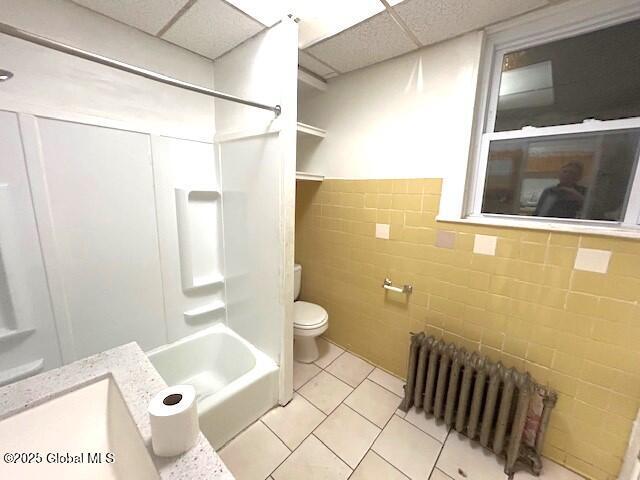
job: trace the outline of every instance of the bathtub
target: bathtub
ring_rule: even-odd
[[[168,385],[189,384],[194,386],[197,393],[200,428],[214,448],[218,449],[277,403],[278,385],[278,367],[272,359],[245,340],[225,325],[219,324],[173,343],[155,349],[147,353],[150,360]]]

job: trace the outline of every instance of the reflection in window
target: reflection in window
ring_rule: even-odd
[[[534,126],[538,127],[581,123],[586,119],[610,120],[640,116],[640,42],[640,19],[597,31],[508,53],[503,58],[497,110],[494,131],[518,130],[525,126]]]
[[[563,135],[551,137],[535,137],[492,141],[490,144],[482,213],[594,220],[622,221],[639,152],[640,129],[621,131]]]

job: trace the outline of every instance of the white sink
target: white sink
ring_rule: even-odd
[[[0,454],[32,453],[40,455],[41,463],[5,463],[0,457],[0,479],[38,480],[45,479],[84,480],[155,480],[159,478],[148,451],[130,414],[120,391],[111,377],[106,377],[40,404],[0,421]],[[69,459],[80,460],[80,463],[68,463]],[[97,453],[101,454],[100,463],[96,463]],[[112,454],[113,461],[109,463],[108,453]],[[32,457],[32,462],[36,461],[38,457]]]

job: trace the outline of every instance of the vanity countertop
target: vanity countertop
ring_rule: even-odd
[[[180,456],[168,458],[158,457],[153,454],[151,447],[151,438],[147,407],[152,397],[158,392],[167,386],[141,349],[136,343],[131,343],[82,359],[70,364],[0,388],[0,420],[40,404],[90,383],[101,377],[110,374],[118,385],[147,448],[161,479],[184,480],[233,480],[233,477],[201,432],[195,447]]]

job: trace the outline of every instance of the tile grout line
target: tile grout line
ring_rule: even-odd
[[[285,462],[289,459],[294,452],[312,435],[315,429],[311,432],[292,450],[276,432],[274,431],[262,420],[266,414],[278,407],[276,406],[263,414],[258,420],[250,425],[223,446],[223,448],[229,444],[257,422],[261,423],[289,450],[289,454],[264,478],[267,479]],[[312,402],[303,395],[294,389],[294,393],[297,393],[325,416],[323,420],[318,426],[320,425],[328,418],[329,414],[327,414],[319,408]],[[303,384],[298,388],[301,388],[322,372],[326,370],[313,362],[312,364],[318,367],[320,370]],[[327,367],[345,353],[346,349],[342,349],[343,351],[327,365]],[[337,454],[327,447],[335,455],[346,464]],[[281,408],[286,408],[286,406],[281,406]]]
[[[317,367],[320,370],[312,376],[296,389],[293,391],[296,392],[313,379],[318,376],[321,372],[325,370],[326,367],[324,368],[319,365],[315,361],[307,365],[312,365]],[[330,365],[346,352],[347,350],[343,349],[337,345],[327,340],[324,340],[334,345],[343,351],[327,364],[327,368]],[[302,363],[301,361],[297,363]]]
[[[383,428],[381,428],[370,420],[365,417],[344,403],[347,398],[366,380],[367,380],[369,375],[375,370],[375,366],[374,366],[368,362],[366,362],[374,368],[360,381],[356,387],[353,387],[349,384],[336,376],[326,369],[345,353],[349,351],[343,348],[343,352],[339,355],[333,360],[324,368],[320,367],[322,372],[323,371],[352,388],[351,392],[328,414],[325,414],[326,416],[320,424],[315,428],[310,433],[303,441],[304,442],[308,437],[312,435],[320,442],[330,451],[338,458],[349,467],[352,471],[348,478],[350,478],[353,474],[362,461],[362,460],[371,449],[371,448],[381,433],[384,428],[388,423],[393,417],[395,415],[395,411],[389,419],[385,424]],[[342,458],[320,439],[314,433],[329,417],[332,413],[336,411],[341,405],[343,405],[353,411],[358,415],[376,427],[380,429],[380,432],[376,436],[370,447],[368,448],[366,453],[358,463],[355,468],[352,469]],[[300,394],[302,396],[314,406],[324,413],[324,411],[320,410],[312,401]],[[385,462],[390,463],[386,460],[385,458]],[[395,467],[392,465],[393,469]]]
[[[326,341],[339,348],[343,351],[332,360],[324,367],[320,366],[315,361],[314,364],[323,370],[325,370],[346,352],[347,352],[347,350],[325,339],[325,341]]]
[[[358,412],[345,403],[346,399],[361,385],[368,379],[368,380],[384,389],[389,392],[397,396],[395,393],[387,389],[383,386],[372,380],[369,377],[371,374],[377,367],[371,363],[367,362],[363,359],[360,359],[370,365],[374,366],[374,369],[359,383],[357,387],[353,388],[352,392],[337,406],[332,410],[332,414],[339,406],[343,404],[359,415],[366,420],[373,424],[378,428],[381,428],[375,424]],[[447,436],[446,436],[444,441],[442,442],[427,432],[425,432],[417,426],[410,422],[404,418],[400,417],[401,420],[403,420],[410,425],[442,445],[435,462],[429,474],[430,477],[436,467],[437,462],[444,448],[445,443],[448,438],[451,431],[451,427],[448,428]],[[381,429],[371,445],[367,452],[372,451],[381,458],[388,464],[401,473],[406,476],[403,472],[381,455],[376,452],[372,449],[373,445],[378,438],[386,427],[396,414],[397,408]],[[352,353],[346,349],[343,349],[343,353],[327,365],[327,368],[336,360],[346,352]],[[334,376],[338,380],[342,381],[341,379],[334,375],[330,371],[326,371],[326,369],[321,369],[330,375]],[[364,455],[358,464],[353,470],[354,472],[360,464],[364,458]],[[398,397],[401,401],[402,401],[402,397]],[[327,419],[325,418],[321,424]],[[356,355],[353,355],[359,358],[361,358]],[[328,418],[330,414],[328,414],[327,417]],[[314,403],[309,400],[309,402]],[[347,383],[343,381],[345,384]],[[350,386],[352,385],[346,384]],[[336,453],[332,451],[334,454]]]
[[[315,407],[319,409],[323,413],[328,416],[332,414],[363,382],[369,377],[365,377],[355,388],[329,371],[321,369],[326,373],[342,383],[348,386],[351,390],[347,396],[335,407],[328,413],[324,412],[321,408],[314,404],[312,400],[306,397],[302,393],[296,392],[300,395],[313,405]],[[319,373],[315,376],[319,375],[320,371]],[[336,359],[340,357],[336,357]]]
[[[355,471],[360,465],[366,456],[368,452],[372,452],[379,456],[385,462],[391,466],[391,467],[399,472],[406,477],[409,478],[407,475],[398,468],[377,452],[372,448],[384,430],[391,421],[396,414],[394,410],[394,412],[381,429],[380,427],[380,432],[376,436],[364,456],[359,461],[357,466],[352,470]],[[347,404],[346,407],[350,408]],[[354,474],[352,473],[349,478]]]
[[[323,336],[322,335],[321,339],[343,350],[343,353],[347,352],[371,365],[376,369],[378,369],[387,374],[405,383],[406,385],[406,379],[399,376],[386,369],[380,365],[374,363],[367,358],[346,348]]]
[[[325,369],[313,362],[312,364],[319,368],[319,371],[307,380],[297,389],[293,389],[293,393],[297,393],[310,403],[323,414],[327,416],[325,413],[303,395],[297,391],[301,388],[322,372]],[[248,426],[241,431],[231,439],[224,444],[219,450],[223,449],[228,445],[236,438],[243,434],[247,430],[256,422],[254,422]],[[284,408],[287,406],[282,406],[277,404],[272,408],[270,409],[261,416],[257,421],[261,421],[264,416],[273,410],[279,408]],[[341,349],[343,350],[335,359],[330,362],[330,364],[343,354],[347,350]],[[278,437],[281,441],[280,437]]]
[[[437,465],[440,458],[444,449],[446,443],[451,433],[452,429],[450,426],[449,429],[445,438],[445,439],[442,443],[442,445],[440,451],[439,451],[435,461],[428,478],[430,479],[434,472],[437,468]],[[449,476],[446,472],[442,472],[446,475]]]
[[[343,399],[329,414],[327,414],[313,403],[310,399],[308,399],[303,395],[299,393],[299,395],[311,404],[315,408],[319,410],[325,417],[320,424],[319,424],[306,436],[294,450],[290,450],[287,445],[287,447],[290,451],[290,453],[272,472],[268,475],[271,475],[297,450],[308,438],[312,436],[321,443],[343,463],[353,472],[348,476],[350,477],[355,469],[352,469],[350,465],[346,463],[343,459],[319,438],[314,434],[317,429],[327,420],[332,413],[336,411],[339,406],[344,404],[348,408],[348,405],[345,404]],[[265,424],[274,435],[284,444],[284,440],[278,436],[276,432],[273,431]],[[363,418],[373,424],[373,423],[364,417]],[[258,420],[262,422],[262,419]],[[327,373],[331,375],[328,371]],[[346,399],[348,397],[345,397],[345,401]],[[378,426],[374,424],[378,428]],[[336,378],[338,377],[333,376]]]
[[[280,437],[274,430],[273,431],[269,425],[262,421],[262,418],[257,421],[263,424],[263,425],[281,441],[289,451],[289,455],[287,455],[287,459],[295,449],[293,451],[284,441],[284,439],[280,438]]]
[[[379,386],[388,392],[398,397],[401,402],[404,399],[393,392],[385,388],[369,378],[369,376],[373,371],[373,370],[355,387],[351,387],[351,385],[346,382],[335,375],[331,371],[326,371],[326,373],[332,376],[352,388],[352,390],[347,397],[343,400],[327,415],[327,417],[331,414],[342,404],[346,401],[351,394],[367,380]],[[413,427],[417,429],[439,443],[444,444],[442,442],[431,434],[421,429],[416,425],[402,417],[399,417]],[[301,393],[300,395],[319,409],[311,400],[305,397]],[[355,412],[370,422],[373,423],[368,419],[358,412]],[[353,408],[349,407],[349,404],[344,404],[348,407],[355,411]],[[388,420],[385,424],[385,428],[388,422]],[[374,423],[375,426],[379,428],[376,424]],[[345,352],[349,352],[346,349]],[[395,410],[393,414],[395,416]],[[389,420],[394,417],[392,416]],[[396,412],[398,409],[396,407]],[[449,432],[451,428],[449,427]],[[405,414],[409,412],[405,412]],[[375,371],[375,366],[374,369]]]
[[[385,386],[371,378],[370,377],[373,372],[377,369],[379,369],[378,367],[375,367],[373,371],[367,376],[367,379],[391,393],[392,393],[397,396],[398,396],[402,399],[397,393],[391,390]],[[380,369],[381,371],[388,374],[387,372],[384,372],[384,370]],[[405,384],[406,386],[406,381]]]
[[[321,409],[317,406],[309,399],[308,399],[302,394],[296,390],[293,392],[297,393],[308,402],[315,408],[319,410],[325,417],[320,424],[313,429],[298,445],[295,449],[291,450],[286,444],[282,438],[275,432],[264,422],[261,420],[264,416],[257,420],[266,426],[268,430],[274,434],[285,446],[289,451],[289,455],[278,464],[269,474],[266,478],[267,479],[290,458],[297,449],[311,436],[315,438],[321,443],[343,463],[348,467],[351,471],[348,478],[352,475],[355,470],[349,465],[335,452],[320,439],[314,434],[314,433],[340,405],[342,405],[344,401],[348,396],[343,399],[328,415]],[[307,381],[305,384],[309,382],[323,371],[327,370],[313,362],[313,364],[320,368],[320,371]],[[327,365],[327,367],[330,365],[347,351],[345,348],[341,353]],[[337,377],[329,372],[325,372],[337,379],[343,381]],[[352,392],[355,388],[345,382],[342,382],[352,388]],[[357,385],[359,386],[367,377],[366,377]],[[303,385],[298,388],[302,388]],[[281,408],[287,408],[285,406]],[[373,424],[378,428],[377,425]],[[349,395],[352,393],[350,391]],[[367,452],[371,449],[369,448]],[[346,406],[349,408],[347,404]]]
[[[373,425],[380,430],[367,450],[356,466],[352,470],[351,474],[346,478],[349,479],[360,465],[362,461],[368,452],[372,450],[373,445],[380,435],[384,429],[391,420],[395,414],[395,410],[382,429],[375,424],[345,403],[346,399],[359,387],[367,380],[369,375],[374,371],[376,367],[362,359],[360,359],[373,367],[373,369],[358,384],[356,387],[351,387],[351,385],[344,381],[339,378],[331,372],[324,369],[322,370],[330,375],[346,384],[353,390],[341,401],[339,405],[334,408],[331,413],[333,413],[340,405],[344,405],[348,408]],[[342,461],[346,464],[342,458],[316,436],[315,437]],[[327,366],[327,368],[346,352],[348,352],[348,349],[343,349],[343,352],[331,362]],[[328,414],[321,424],[312,431],[310,435],[313,435],[314,433],[324,421],[326,421],[330,414]],[[379,455],[384,461],[390,465],[395,469],[399,471],[398,469],[389,462],[383,457]],[[349,464],[346,465],[351,468]]]
[[[359,412],[354,409],[354,408],[343,402],[340,404],[343,405],[351,410],[359,416],[376,427],[376,428],[381,430],[382,431],[386,426],[391,418],[393,418],[393,415],[396,415],[395,410],[392,416],[388,419],[382,427],[379,426]]]
[[[314,434],[318,427],[317,427],[306,437],[312,436],[315,438],[333,454],[343,463],[348,467],[351,471],[348,478],[352,475],[355,470],[355,468],[353,468],[341,457],[335,452],[324,442],[318,436]]]
[[[372,452],[379,456],[383,461],[389,465],[395,470],[406,476],[402,471],[373,449],[373,445],[396,414],[397,407],[382,428],[348,405],[345,402],[350,395],[367,380],[368,380],[381,388],[394,395],[402,402],[402,398],[395,393],[369,378],[369,377],[377,367],[356,355],[346,349],[342,349],[344,351],[333,360],[324,368],[320,367],[322,372],[323,371],[352,388],[352,390],[330,413],[326,415],[325,419],[302,441],[304,442],[311,434],[342,461],[346,464],[343,459],[319,438],[314,433],[328,418],[332,414],[342,405],[348,408],[365,420],[380,429],[364,456],[360,460],[352,472],[349,477],[350,478],[366,456],[367,453]],[[346,352],[351,354],[373,367],[373,368],[361,382],[355,388],[326,369]],[[442,445],[435,462],[429,474],[430,476],[436,467],[437,461],[444,447],[444,442],[441,442],[430,434],[424,431],[412,423],[401,417],[399,418]],[[299,393],[304,398],[317,408],[313,402]],[[450,432],[449,428],[445,442],[448,437]]]
[[[277,466],[273,468],[270,472],[265,478],[265,480],[269,479],[281,465],[289,459],[293,453],[304,441],[299,444],[294,450],[291,450],[286,444],[283,439],[281,439],[264,421],[263,423],[261,417],[258,421],[262,423],[271,433],[282,442],[289,451],[289,453]]]
[[[313,365],[319,368],[319,371],[317,372],[308,379],[301,385],[296,389],[295,387],[293,390],[295,394],[300,388],[301,388],[312,380],[323,371],[323,369],[314,363]]]
[[[324,368],[314,363],[321,370],[299,387],[301,388],[315,378],[323,371],[350,387],[352,390],[340,403],[327,414],[310,400],[297,390],[294,391],[322,413],[325,417],[293,450],[285,443],[283,439],[264,422],[262,420],[263,416],[258,420],[289,450],[289,454],[264,478],[267,479],[291,457],[300,446],[312,436],[324,446],[341,462],[349,468],[351,472],[347,478],[351,478],[369,452],[372,452],[381,458],[384,462],[403,475],[408,478],[406,474],[373,449],[373,446],[384,430],[395,416],[398,409],[397,407],[382,428],[345,403],[348,397],[367,380],[394,395],[402,402],[402,398],[395,393],[371,379],[368,377],[376,370],[376,366],[355,355],[353,355],[374,368],[354,387],[326,369],[347,352],[350,353],[347,349],[343,349],[343,351]],[[333,450],[315,434],[317,430],[342,404],[350,410],[369,423],[375,426],[379,431],[356,466],[353,468]],[[429,477],[433,474],[446,442],[451,432],[450,427],[443,443],[430,434],[398,415],[399,418],[426,435],[441,444],[441,446],[433,466],[429,472]]]
[[[406,414],[407,416],[408,412],[409,411],[405,412],[405,417],[400,417],[412,426],[416,428],[439,443],[443,444],[444,446],[444,440],[442,443],[440,440],[430,433],[423,430],[415,424],[406,419]],[[448,437],[449,433],[450,432],[452,427],[447,427],[448,429],[447,433],[447,437],[445,437],[445,442]],[[434,415],[430,415],[430,416],[437,425],[437,420]],[[424,412],[424,410],[420,408],[420,411]],[[417,412],[417,408],[414,407],[410,407],[416,409]],[[425,416],[426,418],[426,413]]]

